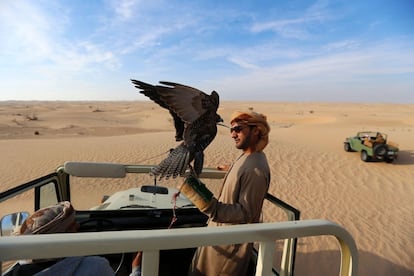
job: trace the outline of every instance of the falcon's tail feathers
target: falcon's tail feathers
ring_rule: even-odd
[[[178,176],[183,176],[187,168],[188,168],[190,155],[188,148],[181,144],[174,149],[170,152],[166,159],[165,159],[158,165],[151,170],[152,174],[159,177],[159,179],[165,178],[167,179],[171,177],[175,178]]]

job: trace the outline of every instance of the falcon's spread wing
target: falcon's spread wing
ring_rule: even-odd
[[[141,93],[148,97],[156,103],[160,105],[162,107],[169,110],[170,113],[174,120],[174,124],[176,131],[176,141],[180,141],[183,140],[184,125],[184,121],[172,110],[170,110],[168,105],[162,100],[160,95],[158,93],[154,92],[154,86],[140,81],[135,80],[131,80],[135,85],[136,88],[141,89],[140,93]]]
[[[219,105],[219,97],[218,93],[214,91],[209,95],[197,89],[181,84],[170,82],[159,82],[164,85],[152,85],[136,80],[132,80],[136,87],[141,90],[140,92],[148,97],[162,107],[169,110],[174,119],[177,135],[179,135],[179,130],[177,126],[184,126],[184,131],[180,133],[184,140],[181,144],[171,151],[168,157],[164,160],[156,167],[152,171],[154,175],[167,178],[171,176],[175,177],[179,175],[183,175],[194,159],[194,170],[197,175],[201,173],[204,157],[203,150],[209,145],[216,135],[217,131],[217,123],[222,121],[221,117],[216,113]]]

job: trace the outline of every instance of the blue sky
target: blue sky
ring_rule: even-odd
[[[217,90],[222,100],[265,101],[302,101],[414,103],[414,0],[317,1],[274,0],[258,1],[226,1],[124,0],[88,1],[80,0],[62,1],[0,0],[0,100],[145,100],[130,82],[131,78],[153,83],[163,80],[186,84],[208,92]]]

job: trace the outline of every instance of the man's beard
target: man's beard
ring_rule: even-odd
[[[236,144],[236,148],[239,149],[243,150],[247,149],[250,145],[251,137],[250,132],[248,136],[245,136],[245,138],[240,144]]]

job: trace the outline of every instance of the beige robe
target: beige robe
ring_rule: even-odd
[[[210,216],[209,227],[230,225],[234,224],[255,223],[260,221],[262,205],[270,183],[270,171],[265,154],[262,152],[256,152],[248,155],[242,154],[235,162],[225,177],[223,186],[218,199],[214,199],[212,206],[205,213]],[[189,275],[206,275],[210,276],[225,275],[235,275],[240,276],[246,274],[252,250],[252,244],[233,244],[229,245],[201,247],[195,253]]]

